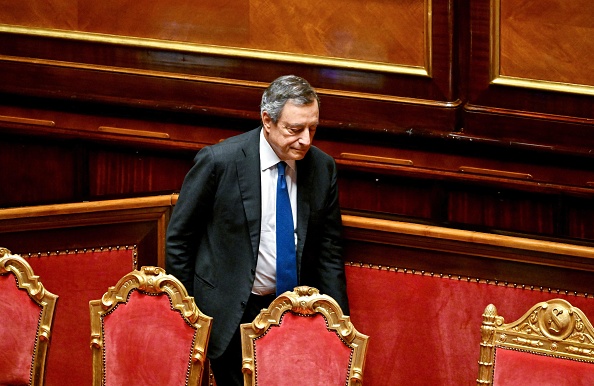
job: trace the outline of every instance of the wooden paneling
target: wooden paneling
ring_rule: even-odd
[[[340,202],[344,211],[388,218],[399,218],[438,225],[496,232],[512,232],[552,238],[594,239],[581,209],[594,197],[593,177],[594,159],[575,156],[552,157],[547,151],[509,148],[504,154],[500,147],[448,138],[435,138],[431,142],[413,137],[384,137],[384,141],[368,143],[341,131],[321,127],[314,143],[335,158],[339,166]],[[15,181],[13,191],[8,184],[0,200],[2,206],[58,203],[178,192],[198,149],[256,126],[258,121],[246,120],[200,119],[191,115],[105,107],[100,114],[82,103],[63,107],[61,112],[51,103],[47,109],[28,109],[12,106],[2,106],[4,121],[0,125],[4,131],[2,156],[10,167],[0,170],[1,178]],[[42,154],[47,169],[39,168],[38,154]],[[45,170],[53,170],[57,177],[53,177]],[[38,126],[37,122],[53,122]],[[36,188],[22,193],[31,186]]]
[[[157,110],[99,104],[90,104],[78,101],[14,97],[0,94],[0,119],[0,127],[3,131],[17,134],[30,134],[58,138],[92,140],[104,144],[135,146],[144,146],[153,148],[195,151],[203,147],[257,126],[259,121],[254,120],[238,122],[230,117],[223,120],[218,116],[188,114],[184,111],[176,113],[168,113]]]
[[[128,196],[150,192],[155,193],[163,193],[177,191],[181,186],[181,182],[192,165],[188,160],[173,157],[169,154],[156,154],[147,150],[125,151],[119,150],[93,149],[89,154],[89,197],[94,199],[107,197]]]
[[[412,179],[386,176],[381,174],[350,172],[346,170],[341,170],[339,183],[340,187],[340,203],[342,208],[346,210],[373,212],[379,214],[390,214],[425,220],[430,220],[438,218],[433,211],[435,198],[432,189],[435,185],[430,181],[420,181]]]
[[[581,199],[577,200],[571,200],[571,204],[567,209],[567,220],[566,222],[569,235],[578,239],[585,239],[594,240],[594,201],[590,199]]]
[[[219,2],[211,0],[196,2],[189,0],[179,0],[174,3],[163,1],[137,1],[131,0],[98,2],[79,0],[78,4],[79,14],[73,30],[119,36],[127,36],[217,45],[243,45],[249,39],[250,29],[255,27],[250,14],[251,1],[247,0],[228,2]],[[114,20],[114,13],[119,16]]]
[[[396,2],[365,2],[333,0],[321,3],[309,0],[294,5],[266,0],[248,0],[231,2],[207,1],[177,1],[174,5],[168,2],[129,1],[107,2],[80,1],[67,3],[56,1],[39,0],[26,3],[8,4],[0,17],[0,24],[23,26],[34,28],[106,35],[110,36],[140,38],[174,42],[311,56],[311,61],[321,57],[424,68],[430,64],[427,54],[431,51],[427,45],[431,24],[431,3],[423,0],[411,0]],[[360,63],[353,62],[350,67],[357,67]]]
[[[78,0],[54,1],[41,1],[19,2],[13,2],[9,0],[1,0],[0,5],[3,11],[0,17],[0,23],[4,24],[34,27],[52,28],[68,30],[75,26],[78,14]]]
[[[13,206],[56,201],[63,202],[77,200],[80,196],[81,182],[80,177],[84,174],[78,165],[79,149],[67,142],[53,141],[50,146],[46,141],[29,138],[25,141],[10,138],[4,135],[0,142],[0,178],[2,182],[0,186],[0,201],[2,206]]]
[[[548,1],[538,4],[539,12],[529,12],[535,4],[516,0],[477,0],[471,2],[470,15],[470,30],[472,35],[469,62],[468,102],[465,106],[463,135],[477,140],[489,139],[521,146],[526,145],[542,146],[554,151],[589,154],[594,142],[592,135],[594,88],[589,86],[592,82],[592,75],[588,64],[591,57],[591,43],[579,43],[593,32],[592,9],[583,2],[568,2]],[[529,13],[530,17],[524,18],[519,16]]]
[[[195,154],[201,148],[257,126],[261,92],[274,77],[290,72],[305,76],[321,95],[321,123],[315,143],[337,160],[340,174],[340,200],[344,211],[386,218],[400,218],[435,225],[583,241],[593,239],[583,208],[594,197],[592,116],[592,96],[557,90],[544,90],[496,82],[494,64],[502,64],[500,77],[535,76],[542,62],[515,59],[543,45],[534,25],[549,20],[556,9],[561,17],[551,23],[566,26],[551,43],[561,50],[579,25],[588,28],[587,8],[579,15],[566,5],[550,0],[539,13],[529,13],[531,4],[518,0],[426,1],[414,0],[399,3],[334,1],[315,8],[315,15],[297,5],[290,20],[280,18],[288,5],[263,2],[180,4],[160,13],[161,4],[128,3],[74,4],[57,19],[45,7],[49,3],[7,4],[0,28],[0,129],[4,136],[2,157],[11,168],[1,170],[0,176],[14,182],[16,188],[0,196],[0,205],[44,204],[177,192]],[[561,63],[563,76],[586,83],[581,67]],[[194,27],[183,28],[194,16],[180,11],[186,6],[196,7],[205,17]],[[219,23],[207,34],[197,34],[207,21],[230,14],[232,6],[237,14]],[[48,170],[59,176],[57,184],[36,166],[35,153],[45,160]],[[375,64],[375,68],[345,67],[334,59]],[[120,6],[128,6],[114,25],[104,22]],[[262,36],[265,25],[279,30],[268,42]],[[135,13],[134,23],[118,24]],[[141,13],[148,20],[136,29]],[[524,28],[529,28],[523,40],[516,39]],[[568,47],[585,48],[573,39]],[[345,22],[351,29],[346,35],[341,32]],[[318,59],[299,60],[310,53]],[[397,66],[395,73],[382,65]],[[217,49],[243,47],[243,51]],[[430,76],[417,72],[424,67]],[[528,11],[530,18],[517,18]],[[227,36],[220,31],[234,28]],[[304,33],[292,33],[298,26]],[[399,71],[408,66],[415,71]]]
[[[591,4],[588,0],[580,0],[569,2],[557,0],[548,0],[537,2],[523,0],[498,0],[500,7],[499,21],[500,31],[491,38],[499,40],[499,52],[493,53],[499,56],[499,66],[495,75],[538,81],[563,83],[567,86],[572,85],[591,86],[594,95],[594,75],[591,70],[591,65],[594,60],[594,22],[589,11]]]
[[[243,47],[259,49],[347,59],[418,67],[423,68],[427,62],[425,44],[430,10],[427,8],[428,2],[421,0],[409,0],[397,2],[367,2],[332,0],[323,2],[309,1],[291,4],[281,3],[269,0],[250,1],[250,18],[253,22],[246,44],[242,42]],[[291,15],[292,23],[287,23],[286,16]]]
[[[103,247],[126,246],[136,246],[138,253],[138,266],[147,265],[155,265],[164,266],[165,248],[165,232],[171,209],[172,196],[157,196],[117,200],[14,208],[0,210],[0,245],[4,246],[14,253],[45,252],[49,253],[58,251],[79,250]]]
[[[257,126],[261,92],[275,77],[292,72],[308,79],[321,95],[321,125],[314,143],[336,159],[339,170],[340,202],[345,216],[345,257],[352,261],[436,274],[542,291],[550,296],[561,293],[592,293],[591,247],[594,240],[594,156],[594,120],[591,63],[592,8],[583,0],[571,3],[551,0],[537,4],[521,0],[404,1],[398,2],[334,0],[305,9],[305,2],[287,13],[289,5],[256,1],[164,4],[128,1],[117,3],[0,2],[0,133],[0,177],[9,183],[0,188],[0,206],[58,203],[177,192],[197,150]],[[100,224],[83,221],[68,211],[5,221],[0,240],[24,251],[35,245],[53,250],[96,244],[135,243],[147,261],[163,263],[163,216],[167,217],[168,209],[139,208],[134,211],[97,217]],[[68,231],[54,228],[64,220]]]
[[[462,185],[453,189],[449,195],[449,221],[453,224],[464,224],[468,226],[473,225],[490,229],[505,230],[511,232],[552,236],[556,234],[563,234],[565,230],[560,228],[558,221],[560,216],[558,212],[558,198],[554,196],[520,193],[506,190],[478,189]]]
[[[152,195],[178,191],[185,175],[192,165],[193,150],[164,151],[153,148],[149,150],[136,147],[123,147],[118,144],[106,145],[99,147],[95,143],[78,139],[57,139],[53,137],[35,136],[18,136],[5,134],[0,143],[0,161],[4,165],[0,172],[0,177],[5,182],[0,189],[0,207],[16,207],[25,205],[76,202],[109,198],[134,196],[139,194]]]
[[[505,285],[549,289],[555,292],[581,292],[592,296],[593,292],[592,281],[594,277],[593,245],[577,245],[504,235],[499,235],[396,221],[384,220],[347,215],[343,215],[344,233],[346,245],[345,259],[354,263],[370,264],[381,266],[452,277],[468,280],[485,281]]]
[[[588,203],[594,196],[594,190],[590,180],[593,160],[574,157],[552,157],[546,152],[531,151],[518,149],[503,154],[495,148],[464,144],[439,140],[430,152],[428,146],[421,151],[403,140],[392,146],[388,141],[382,146],[371,148],[331,144],[324,141],[317,144],[336,157],[339,168],[340,199],[343,210],[385,218],[400,218],[445,226],[494,232],[510,232],[551,238],[590,239],[586,224]]]
[[[40,16],[32,5],[10,6],[0,27],[3,44],[0,48],[0,69],[5,77],[0,85],[0,91],[13,95],[33,95],[64,100],[77,100],[219,116],[258,119],[257,108],[263,90],[271,80],[283,74],[295,73],[309,80],[323,98],[324,124],[329,127],[360,132],[388,131],[393,132],[447,133],[457,129],[457,112],[461,108],[456,81],[458,76],[454,62],[458,49],[453,40],[454,1],[359,2],[336,0],[305,9],[307,3],[290,10],[288,5],[255,1],[233,5],[233,19],[249,17],[249,26],[218,20],[218,15],[229,13],[228,5],[211,2],[185,3],[175,7],[163,4],[122,3],[130,8],[122,12],[112,3],[73,5],[76,16],[63,14],[63,18],[72,18],[67,28],[48,25],[53,19]],[[200,25],[210,18],[217,19],[217,23],[209,23],[208,33],[192,31],[189,18],[202,18]],[[113,14],[116,10],[122,19],[133,18],[133,23],[114,22]],[[197,37],[203,38],[211,33],[211,40],[202,43]],[[217,33],[218,28],[232,31],[228,34]],[[23,14],[31,16],[31,21],[23,22]],[[39,1],[39,10],[47,4]],[[142,28],[133,27],[141,20]]]

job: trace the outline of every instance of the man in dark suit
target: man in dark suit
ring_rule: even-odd
[[[290,284],[314,286],[337,301],[345,314],[349,314],[344,267],[341,255],[341,217],[338,198],[336,165],[333,158],[311,145],[319,120],[319,98],[309,83],[300,77],[290,75],[277,78],[264,92],[261,105],[262,126],[203,149],[194,158],[195,164],[186,176],[167,231],[166,270],[182,281],[202,312],[214,318],[207,354],[218,386],[242,385],[240,323],[251,322],[260,310],[267,307],[277,294],[276,262],[277,249],[276,222],[276,194],[278,175],[284,173],[290,199],[293,225],[290,232],[295,277]]]

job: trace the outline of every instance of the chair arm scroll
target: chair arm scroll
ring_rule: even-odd
[[[98,334],[92,334],[90,346],[93,348],[100,349],[102,346],[102,339],[100,335]]]
[[[192,358],[192,362],[196,363],[200,363],[203,364],[205,359],[204,351],[197,348],[194,348]]]
[[[357,368],[356,368],[354,369],[353,369],[351,377],[351,383],[355,384],[359,384],[362,385],[363,383],[363,375],[361,369]]]
[[[252,359],[245,358],[247,359],[243,359],[242,364],[242,372],[245,374],[249,375],[253,374],[254,370],[254,363]]]

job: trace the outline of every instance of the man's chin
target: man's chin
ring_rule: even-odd
[[[292,149],[291,154],[291,158],[294,160],[300,160],[304,158],[307,153],[308,149],[301,150],[297,149]]]

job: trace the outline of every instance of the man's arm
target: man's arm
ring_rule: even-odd
[[[194,270],[198,247],[207,222],[211,215],[215,189],[214,185],[212,151],[208,147],[201,150],[194,159],[194,165],[187,174],[182,185],[178,200],[175,206],[168,226],[166,240],[166,272],[172,274],[182,282],[190,295],[193,295]]]
[[[349,311],[348,298],[346,288],[346,279],[342,254],[342,224],[339,200],[336,164],[332,158],[316,149],[312,148],[315,152],[309,166],[314,170],[313,186],[307,186],[312,196],[309,220],[301,270],[302,284],[314,286],[324,293],[334,298],[341,307],[344,313],[348,315]]]
[[[327,209],[325,212],[325,217],[322,222],[322,236],[320,240],[320,267],[319,269],[320,291],[331,296],[337,301],[345,315],[349,315],[350,313],[346,288],[346,280],[344,262],[342,255],[342,221],[339,200],[336,165],[332,161],[332,170],[330,182],[330,187],[327,198]]]

